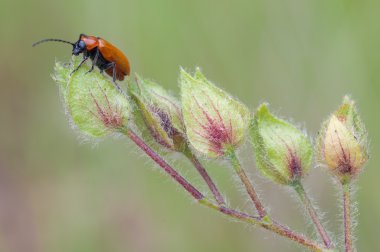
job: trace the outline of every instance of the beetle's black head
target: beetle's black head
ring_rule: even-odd
[[[78,55],[81,53],[83,53],[86,49],[86,45],[84,41],[79,39],[76,43],[73,44],[73,49],[72,54],[77,56]]]

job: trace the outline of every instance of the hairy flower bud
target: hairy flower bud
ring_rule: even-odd
[[[272,180],[281,184],[290,185],[299,181],[309,170],[312,160],[312,147],[309,139],[299,129],[287,122],[279,119],[272,115],[264,103],[258,109],[252,121],[250,130],[253,146],[255,153],[257,165],[262,174]]]
[[[183,148],[186,140],[183,136],[185,130],[184,127],[181,108],[177,99],[171,95],[163,88],[159,85],[151,81],[143,79],[136,75],[137,85],[131,92],[132,98],[135,102],[138,109],[135,114],[136,117],[141,117],[142,121],[136,118],[135,122],[140,129],[140,131],[144,131],[143,128],[146,128],[148,132],[144,134],[144,137],[152,138],[156,142],[170,150],[181,151]]]
[[[187,136],[192,146],[198,151],[210,157],[218,157],[223,156],[228,148],[236,148],[244,139],[249,122],[249,111],[243,104],[234,99],[226,92],[218,88],[204,77],[200,70],[196,68],[196,74],[192,76],[182,69],[180,78],[181,90],[182,107]]]
[[[66,103],[66,92],[70,78],[70,74],[72,71],[72,64],[74,63],[68,63],[56,62],[54,68],[54,72],[52,76],[53,80],[57,83],[60,91],[60,93],[65,101]]]
[[[319,160],[326,165],[331,172],[343,183],[348,183],[359,174],[368,158],[367,141],[367,134],[364,126],[357,112],[355,104],[347,95],[343,100],[343,103],[337,111],[335,111],[323,125],[318,137],[318,143],[317,150]]]
[[[112,82],[95,70],[90,74],[86,74],[89,69],[88,65],[82,65],[77,71],[70,75],[72,71],[76,68],[80,61],[74,57],[72,64],[67,64],[57,63],[55,67],[55,73],[53,77],[60,87],[62,95],[67,107],[67,110],[71,117],[72,121],[76,126],[80,130],[86,134],[93,137],[99,137],[109,133],[114,132],[127,125],[130,111],[130,106],[127,99],[117,90]]]

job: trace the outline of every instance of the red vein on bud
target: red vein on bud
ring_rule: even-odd
[[[201,137],[207,139],[209,147],[209,151],[214,152],[219,155],[223,155],[224,151],[222,148],[224,144],[233,144],[232,136],[231,131],[232,133],[232,126],[229,130],[225,127],[224,122],[218,110],[216,110],[215,105],[213,105],[215,110],[219,118],[219,121],[217,121],[210,117],[210,116],[201,105],[194,95],[193,97],[198,107],[200,108],[208,123],[207,125],[204,125],[194,114],[192,110],[190,112],[193,116],[196,121],[205,132],[193,131]]]
[[[208,97],[209,101],[210,101],[211,105],[219,118],[219,119],[224,130],[227,131],[227,129],[224,123],[224,121],[219,111],[216,107],[213,101],[208,94],[204,93],[206,92],[204,90],[203,92],[206,97]],[[232,142],[232,136],[231,138],[232,134],[231,135],[232,131],[232,125],[229,129],[229,134],[227,134],[227,135],[229,142]],[[231,124],[231,119],[230,121],[230,126]]]
[[[109,110],[107,110],[102,107],[91,91],[89,91],[90,95],[92,98],[95,104],[97,111],[98,115],[97,117],[106,127],[110,127],[117,128],[122,126],[122,113],[121,108],[118,108],[116,104],[114,109],[111,108],[111,107],[106,94],[104,93],[105,100],[107,101]],[[92,112],[91,110],[92,114],[95,114]]]

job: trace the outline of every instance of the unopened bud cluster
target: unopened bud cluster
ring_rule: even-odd
[[[161,86],[154,82],[136,75],[135,82],[129,80],[128,89],[128,96],[122,95],[110,80],[96,71],[86,75],[88,67],[84,66],[71,75],[72,70],[79,64],[75,59],[71,65],[56,64],[54,79],[59,85],[71,119],[78,129],[90,136],[99,137],[111,132],[120,132],[129,127],[136,127],[144,139],[164,150],[185,152],[190,147],[198,153],[211,158],[225,157],[228,150],[237,149],[246,139],[249,132],[259,170],[264,176],[277,183],[287,185],[297,183],[308,173],[313,162],[313,146],[308,136],[294,125],[273,115],[269,110],[267,104],[263,104],[253,113],[243,104],[210,82],[197,67],[193,75],[181,69],[180,74],[180,100],[173,96]],[[368,158],[366,131],[357,113],[354,102],[346,96],[341,107],[331,115],[323,125],[317,140],[317,158],[343,183],[349,182],[359,174]]]
[[[198,68],[191,74],[183,69],[180,70],[180,95],[178,99],[157,83],[136,75],[134,79],[127,80],[128,89],[126,93],[115,83],[97,71],[89,72],[89,67],[85,64],[75,71],[81,61],[74,57],[71,64],[56,63],[54,77],[60,89],[67,111],[74,126],[88,137],[100,137],[113,133],[126,135],[168,174],[200,203],[236,219],[252,224],[256,224],[299,243],[314,251],[333,251],[334,245],[307,196],[301,181],[308,173],[313,165],[314,151],[317,160],[326,166],[334,178],[340,182],[344,191],[344,218],[346,251],[351,251],[349,201],[349,184],[359,175],[368,159],[367,133],[357,111],[354,101],[345,96],[342,104],[323,124],[317,138],[315,147],[305,132],[286,120],[281,119],[270,111],[267,104],[261,104],[255,111],[251,111],[243,104],[208,80]],[[255,189],[250,177],[243,169],[236,151],[248,138],[250,140],[257,166],[263,176],[278,184],[293,187],[298,194],[325,245],[323,246],[294,233],[271,218]],[[250,214],[229,209],[223,196],[197,157],[199,155],[210,158],[226,159],[231,164],[243,185],[256,210],[257,217]],[[165,161],[160,154],[181,152],[195,167],[215,197],[215,205],[203,193],[190,183]]]

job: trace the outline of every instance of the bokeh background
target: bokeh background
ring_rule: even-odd
[[[109,139],[99,142],[83,142],[68,124],[57,88],[50,77],[55,60],[69,60],[71,48],[63,44],[46,44],[32,49],[31,44],[39,39],[55,37],[76,41],[80,33],[92,34],[103,37],[112,42],[128,55],[132,65],[132,71],[155,80],[178,93],[177,79],[180,65],[190,70],[200,65],[207,77],[248,105],[252,111],[263,101],[270,102],[272,110],[307,128],[311,136],[315,136],[322,120],[339,105],[344,94],[350,94],[356,100],[368,129],[371,142],[371,160],[358,182],[359,191],[356,195],[359,205],[358,228],[356,232],[358,251],[380,251],[378,227],[380,223],[379,179],[380,103],[380,52],[380,2],[376,0],[353,1],[349,0],[254,0],[248,1],[160,0],[154,1],[140,0],[44,1],[40,0],[26,1],[0,0],[0,11],[0,252],[101,252],[105,251],[126,252],[287,251],[303,251],[299,247],[258,228],[251,228],[223,217],[193,203],[189,197],[156,168],[127,139]],[[310,234],[312,229],[304,220],[302,210],[286,188],[273,185],[255,174],[256,181],[274,216],[295,229]],[[327,219],[327,228],[341,236],[339,192],[323,169],[317,168],[312,171],[305,184]],[[235,189],[231,169],[220,162],[203,160],[231,203],[241,209],[249,209],[245,195]],[[199,178],[187,163],[176,157],[175,162],[189,179],[206,191]],[[246,144],[241,153],[248,171],[255,173],[249,148]]]

